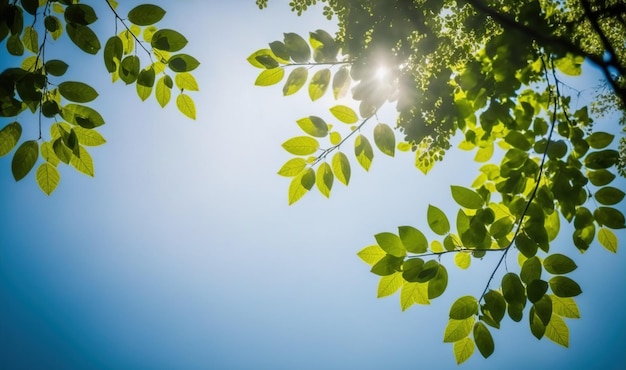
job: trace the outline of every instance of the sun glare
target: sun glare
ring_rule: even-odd
[[[378,80],[384,80],[387,76],[389,72],[387,68],[383,66],[380,66],[376,71],[376,76]]]

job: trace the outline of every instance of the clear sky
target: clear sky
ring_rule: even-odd
[[[448,191],[450,184],[469,186],[476,175],[470,156],[455,150],[426,177],[412,166],[412,154],[390,159],[377,152],[369,174],[354,165],[350,187],[336,183],[329,201],[314,191],[292,207],[287,205],[288,180],[275,173],[289,157],[279,144],[300,133],[295,120],[313,114],[331,118],[327,109],[334,104],[330,99],[311,103],[304,93],[284,98],[279,87],[261,88],[253,86],[258,71],[246,62],[247,55],[290,32],[305,33],[321,28],[333,33],[335,25],[323,18],[319,7],[299,18],[288,10],[287,1],[270,1],[269,8],[260,12],[253,1],[185,1],[157,1],[169,12],[160,26],[178,29],[189,38],[188,52],[203,62],[195,72],[202,91],[192,94],[198,108],[198,121],[187,120],[172,106],[163,110],[152,100],[141,104],[133,88],[111,83],[100,58],[72,54],[69,76],[87,80],[101,94],[94,104],[108,122],[100,129],[108,144],[92,149],[97,175],[92,179],[62,166],[60,188],[49,198],[38,189],[33,174],[16,184],[10,173],[10,155],[0,159],[0,369],[456,369],[452,346],[442,342],[450,304],[462,295],[480,295],[497,260],[488,257],[463,272],[454,267],[451,256],[442,257],[451,275],[447,292],[429,306],[415,306],[401,313],[398,296],[376,300],[377,277],[356,257],[357,250],[374,243],[374,234],[408,224],[424,229],[428,203],[456,213]],[[626,319],[626,254],[612,255],[597,244],[581,257],[563,224],[563,237],[551,247],[573,255],[580,268],[571,275],[581,284],[584,293],[577,300],[583,319],[567,321],[571,332],[569,350],[530,335],[526,315],[520,324],[505,318],[501,331],[493,330],[497,351],[486,361],[477,353],[459,369],[626,369]],[[107,36],[115,31],[113,19],[102,13],[97,28]],[[24,135],[35,135],[35,117],[23,113],[19,118],[25,129]],[[122,15],[138,2],[120,1]],[[509,267],[517,264],[514,252],[507,260]],[[626,233],[617,234],[623,243]]]

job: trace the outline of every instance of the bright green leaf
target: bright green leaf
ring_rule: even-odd
[[[169,79],[171,82],[171,78],[168,76],[163,76],[157,81],[155,91],[155,97],[157,101],[161,107],[165,107],[171,99],[171,88],[167,85],[166,81]]]
[[[283,88],[283,95],[286,96],[291,95],[299,91],[306,82],[308,78],[308,69],[304,67],[297,67],[291,71],[289,75]]]
[[[80,146],[78,148],[78,154],[71,157],[70,163],[76,170],[89,176],[93,177],[95,173],[94,170],[94,166],[93,161],[90,155],[84,147]]]
[[[546,326],[545,336],[549,339],[556,343],[565,347],[569,347],[569,330],[564,320],[558,315],[552,315],[552,316],[549,322]]]
[[[379,298],[389,296],[395,293],[402,285],[403,281],[401,273],[397,272],[386,276],[382,276],[379,282],[377,296]]]
[[[580,313],[577,305],[574,299],[570,297],[559,297],[555,295],[549,295],[552,302],[554,314],[569,318],[580,318]]]
[[[322,194],[328,198],[330,195],[334,179],[334,176],[332,172],[331,166],[327,163],[323,161],[318,168],[316,178],[316,183],[319,190]]]
[[[468,318],[461,320],[450,319],[445,329],[444,334],[444,342],[449,343],[458,341],[468,336],[472,330],[475,320],[473,316],[468,317]]]
[[[392,233],[386,232],[385,232],[374,235],[378,245],[389,254],[398,257],[404,257],[406,254],[406,250],[400,238],[396,235]]]
[[[0,157],[5,155],[12,151],[17,144],[21,136],[22,131],[22,127],[18,122],[14,121],[6,125],[0,132]]]
[[[60,180],[60,176],[57,168],[53,165],[47,162],[40,165],[36,172],[36,179],[39,186],[43,192],[49,195],[55,190]]]
[[[372,163],[374,155],[373,149],[367,137],[359,134],[355,140],[355,155],[360,165],[367,171],[368,171]]]
[[[466,252],[460,252],[455,254],[454,259],[455,264],[461,269],[466,269],[470,267],[471,261],[471,257],[470,253]]]
[[[611,252],[616,253],[618,248],[618,240],[615,234],[610,230],[605,228],[601,228],[598,232],[598,240],[601,245],[606,249]]]
[[[375,265],[377,263],[384,257],[385,257],[386,253],[379,245],[373,245],[366,247],[356,254],[366,263],[371,266]]]
[[[474,351],[475,347],[474,343],[471,338],[466,337],[458,341],[454,342],[454,353],[457,365],[460,365],[472,356]]]
[[[323,69],[317,71],[313,76],[309,84],[308,92],[312,102],[322,97],[325,93],[330,83],[330,78],[331,74],[329,69]]]
[[[349,89],[351,80],[350,79],[349,69],[347,67],[343,66],[336,72],[332,82],[333,93],[335,100],[342,98],[346,94]]]
[[[190,118],[196,120],[196,111],[195,104],[191,97],[182,93],[178,95],[176,102],[177,107],[181,113]]]
[[[348,185],[350,179],[351,173],[351,169],[349,161],[346,155],[342,152],[338,152],[333,156],[332,163],[332,168],[335,175],[339,181],[345,185]]]
[[[316,139],[306,136],[299,136],[290,139],[286,141],[281,146],[288,152],[295,155],[309,155],[315,153],[319,147],[319,143]]]
[[[348,124],[352,124],[358,122],[358,117],[355,111],[351,108],[347,106],[343,105],[337,105],[331,108],[330,107],[330,112],[341,122]]]
[[[460,205],[465,208],[472,209],[478,209],[482,208],[484,204],[484,200],[479,194],[474,191],[470,189],[459,186],[452,185],[451,190],[453,199]]]
[[[292,158],[285,163],[278,172],[279,175],[287,177],[291,177],[296,176],[302,172],[306,168],[307,164],[305,160],[301,158]]]
[[[476,298],[472,296],[463,296],[465,297],[458,298],[452,305],[449,312],[449,318],[457,320],[463,320],[468,318],[478,313],[478,302]]]
[[[293,179],[290,185],[288,193],[288,204],[290,205],[294,203],[304,196],[313,186],[315,183],[315,171],[311,168],[309,168],[305,171],[304,171]]]
[[[199,91],[199,87],[197,82],[194,76],[187,72],[176,73],[175,82],[177,87],[182,90],[195,91]]]
[[[440,235],[444,235],[448,233],[450,229],[450,225],[446,215],[442,210],[434,206],[429,205],[427,213],[427,220],[430,227],[436,234]]]
[[[282,80],[284,76],[284,69],[280,67],[268,69],[262,71],[257,78],[254,85],[261,86],[268,86],[276,84]]]
[[[315,116],[310,116],[301,119],[297,121],[298,126],[305,132],[310,135],[316,137],[326,137],[328,134],[328,126],[326,122],[322,118]]]
[[[415,228],[410,226],[399,226],[399,236],[405,248],[409,252],[418,254],[421,253],[426,253],[428,248],[428,242],[426,238],[422,232]]]

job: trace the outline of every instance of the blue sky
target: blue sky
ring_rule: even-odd
[[[172,106],[163,110],[152,100],[141,104],[133,88],[111,83],[100,57],[73,56],[68,76],[87,80],[101,94],[94,104],[108,122],[100,131],[109,142],[91,151],[97,170],[93,179],[63,167],[61,185],[51,197],[45,196],[36,186],[33,174],[16,184],[10,173],[10,156],[0,158],[1,235],[0,240],[0,368],[15,369],[303,369],[456,368],[451,345],[442,342],[450,304],[461,295],[480,295],[496,261],[490,257],[462,272],[453,266],[451,255],[442,259],[451,274],[448,291],[429,306],[415,306],[401,313],[398,296],[376,300],[377,277],[356,257],[357,250],[374,243],[373,234],[409,224],[423,229],[428,203],[456,213],[448,191],[450,184],[469,186],[477,173],[469,155],[454,151],[426,177],[413,167],[411,154],[387,158],[377,152],[369,174],[355,166],[349,188],[336,183],[330,201],[313,192],[293,206],[287,206],[288,181],[275,173],[289,157],[279,145],[300,132],[294,121],[312,113],[330,118],[327,109],[334,103],[326,98],[312,104],[303,93],[284,98],[279,87],[261,88],[253,86],[258,71],[246,62],[247,55],[290,32],[305,33],[320,28],[333,32],[336,27],[315,9],[298,18],[283,1],[271,1],[269,8],[260,12],[252,1],[181,1],[160,3],[169,11],[161,26],[178,29],[189,38],[188,52],[203,62],[195,73],[202,91],[192,94],[198,108],[197,122],[186,119]],[[626,257],[623,252],[613,255],[596,244],[581,257],[566,232],[552,248],[573,255],[580,268],[572,274],[585,291],[577,300],[583,319],[569,320],[570,350],[546,340],[538,341],[529,332],[526,316],[519,325],[506,318],[500,331],[493,330],[497,351],[486,361],[477,353],[458,369],[625,368]],[[17,119],[26,127],[23,135],[34,134],[35,120],[25,113]],[[113,21],[103,14],[98,22],[100,32],[113,33]],[[136,3],[120,1],[120,13],[126,13]],[[509,267],[517,264],[514,254],[507,260]],[[380,117],[393,125],[393,115]]]

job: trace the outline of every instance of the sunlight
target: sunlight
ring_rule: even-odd
[[[388,76],[389,72],[388,68],[387,68],[384,66],[379,66],[377,70],[376,71],[376,78],[381,81],[385,79]]]

